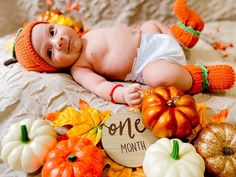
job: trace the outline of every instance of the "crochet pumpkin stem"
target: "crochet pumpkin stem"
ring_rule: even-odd
[[[21,142],[25,144],[29,142],[30,140],[28,136],[28,133],[26,125],[21,125],[20,128],[21,133],[20,140]]]
[[[180,156],[179,158],[179,144],[177,140],[173,140],[173,146],[172,151],[170,155],[174,160],[179,160]]]
[[[195,46],[199,39],[200,33],[203,30],[204,26],[204,22],[201,18],[199,14],[187,6],[187,4],[186,0],[175,0],[174,7],[174,12],[178,20],[177,23],[172,25],[171,30],[172,35],[177,39],[179,43],[186,47],[191,48]]]

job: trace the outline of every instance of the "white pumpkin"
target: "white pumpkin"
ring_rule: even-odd
[[[178,139],[174,139],[170,140],[166,138],[161,138],[155,143],[148,147],[146,151],[143,163],[143,167],[144,173],[147,177],[204,177],[205,165],[203,158],[197,153],[193,145],[188,143],[184,143]]]
[[[47,121],[39,119],[35,120],[31,119],[25,119],[19,123],[12,124],[9,128],[7,134],[3,137],[2,144],[1,157],[4,161],[8,163],[10,167],[16,170],[22,170],[28,173],[34,172],[38,169],[44,164],[47,153],[55,146],[57,142],[56,138],[56,134],[55,130],[51,127]]]

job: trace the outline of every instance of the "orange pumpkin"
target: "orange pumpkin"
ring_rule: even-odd
[[[147,128],[151,129],[153,134],[158,138],[165,137],[169,138],[174,137],[181,138],[189,136],[191,133],[193,128],[197,126],[199,122],[199,115],[197,111],[196,103],[194,99],[191,95],[184,94],[184,92],[180,90],[175,87],[159,87],[154,89],[148,94],[144,98],[142,104],[142,119],[144,124]]]
[[[66,177],[100,177],[102,176],[103,166],[104,168],[102,153],[99,148],[93,145],[92,142],[87,139],[79,137],[74,137],[67,140],[63,140],[58,143],[53,150],[49,152],[42,170],[42,177],[57,177],[61,176]]]

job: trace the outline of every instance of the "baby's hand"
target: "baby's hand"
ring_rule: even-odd
[[[141,96],[140,92],[141,88],[141,85],[136,83],[136,84],[129,85],[129,86],[125,88],[123,93],[124,99],[129,106],[131,106],[139,108],[141,105]]]

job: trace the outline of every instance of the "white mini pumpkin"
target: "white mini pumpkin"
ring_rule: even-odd
[[[38,169],[44,164],[47,153],[55,146],[57,142],[56,138],[56,134],[55,130],[51,127],[47,121],[39,119],[35,120],[31,119],[25,119],[18,123],[12,124],[9,128],[7,134],[3,137],[2,144],[1,157],[4,161],[8,163],[10,167],[16,170],[22,170],[28,173],[34,172]]]
[[[143,167],[144,173],[147,177],[204,177],[205,165],[203,158],[197,153],[193,145],[188,143],[184,143],[178,139],[174,139],[170,140],[166,138],[162,138],[155,143],[148,147],[146,151],[143,163]]]

